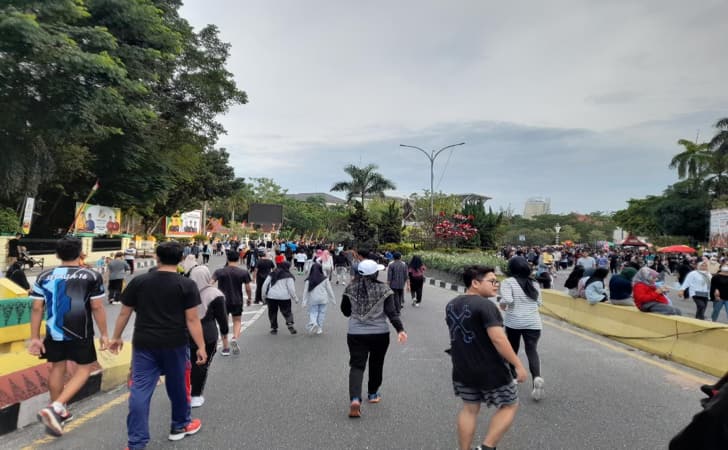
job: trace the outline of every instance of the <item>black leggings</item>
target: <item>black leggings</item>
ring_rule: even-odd
[[[521,335],[523,338],[527,357],[529,365],[529,369],[533,378],[540,376],[540,359],[537,350],[537,344],[541,334],[541,330],[519,329],[514,329],[506,327],[506,333],[509,341],[515,353],[518,354],[520,345]]]
[[[369,368],[368,394],[376,394],[382,383],[384,359],[389,345],[389,333],[384,334],[357,335],[347,334],[347,342],[350,354],[350,362],[349,387],[350,399],[357,398],[362,399],[361,393],[364,373],[368,358]]]
[[[268,298],[267,300],[269,321],[270,321],[271,329],[276,330],[278,329],[278,322],[277,317],[279,308],[286,322],[286,326],[290,327],[294,325],[294,320],[291,308],[292,307],[290,299],[284,300],[280,300]]]
[[[704,297],[692,296],[693,300],[696,305],[696,311],[695,318],[702,320],[705,320],[705,312],[707,307],[708,301],[708,297]]]
[[[190,339],[190,357],[192,361],[191,368],[191,375],[190,379],[191,383],[191,393],[190,395],[194,397],[201,396],[204,390],[209,368],[211,364],[214,354],[216,353],[217,341],[207,342],[205,345],[205,349],[207,353],[207,359],[206,363],[202,365],[198,365],[195,363],[197,347],[192,339]]]
[[[424,282],[424,277],[415,277],[409,276],[411,296],[412,300],[416,300],[417,304],[421,303],[422,298],[422,294]]]

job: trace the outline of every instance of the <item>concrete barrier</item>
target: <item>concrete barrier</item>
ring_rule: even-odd
[[[634,307],[618,306],[602,303],[591,305],[583,299],[575,299],[566,294],[553,290],[542,290],[544,304],[540,311],[545,314],[667,359],[672,360],[716,376],[721,376],[728,371],[728,326],[681,316],[668,316],[641,312]]]

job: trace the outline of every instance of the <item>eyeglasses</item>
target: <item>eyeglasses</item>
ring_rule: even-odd
[[[500,281],[496,279],[487,279],[482,281],[486,282],[490,282],[493,286],[496,286],[500,284]]]

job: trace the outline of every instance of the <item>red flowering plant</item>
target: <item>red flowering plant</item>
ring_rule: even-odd
[[[454,247],[458,242],[462,242],[470,240],[478,233],[478,229],[471,224],[475,217],[471,215],[455,214],[449,219],[443,210],[441,211],[434,227],[435,237],[443,242],[449,247]]]

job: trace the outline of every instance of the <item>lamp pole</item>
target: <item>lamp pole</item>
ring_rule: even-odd
[[[460,143],[446,146],[437,150],[433,150],[429,153],[425,150],[419,147],[410,145],[400,144],[400,147],[404,147],[411,148],[418,150],[424,154],[430,162],[430,208],[431,216],[435,217],[434,216],[434,163],[436,159],[443,151],[453,147],[460,146],[465,144],[465,141]]]
[[[554,227],[556,233],[555,242],[556,245],[559,245],[559,235],[561,228],[561,226],[557,223]]]

